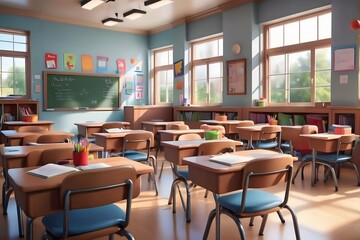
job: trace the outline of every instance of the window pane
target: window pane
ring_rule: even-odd
[[[314,17],[310,18],[303,20],[300,21],[300,42],[302,43],[306,42],[313,41],[317,40],[317,17]]]
[[[0,42],[0,50],[12,51],[13,49],[13,43],[9,42]]]
[[[13,41],[13,34],[1,33],[0,34],[0,41],[14,42]]]
[[[298,44],[299,42],[299,22],[297,21],[292,23],[286,24],[284,26],[285,34],[285,42],[284,44],[285,46],[288,45]]]
[[[213,39],[215,40],[198,43],[194,44],[194,53],[193,59],[196,60],[209,58],[213,57],[222,56],[222,39],[220,43],[219,39]]]
[[[270,101],[274,103],[281,103],[285,102],[285,90],[274,90],[272,91],[271,92]]]
[[[303,73],[293,73],[289,75],[290,77],[290,88],[296,88],[311,87],[311,73],[309,72],[305,72]]]
[[[222,68],[223,64],[219,62],[217,63],[215,63],[209,64],[209,78],[221,77],[223,76],[222,72]]]
[[[322,70],[331,69],[331,49],[329,46],[328,48],[324,48],[316,49],[315,52],[315,70]]]
[[[28,51],[26,49],[27,45],[26,44],[22,44],[16,43],[14,45],[14,51],[24,52]]]
[[[169,59],[170,61],[169,57],[169,53],[168,51],[164,51],[162,52],[157,52],[155,55],[155,67],[162,66],[170,64]]]
[[[27,40],[26,36],[22,35],[14,35],[14,42],[21,43],[25,43],[26,45],[27,41]]]
[[[274,76],[270,76],[269,78],[271,89],[285,89],[286,85],[286,80],[285,75],[276,75]]]
[[[210,98],[209,102],[212,103],[218,103],[222,102],[222,90],[221,92],[222,87],[221,82],[222,82],[222,78],[211,78],[210,81]]]
[[[330,95],[331,91],[330,87],[318,87],[320,88],[316,88],[316,97],[315,101],[318,102],[330,102],[331,98],[330,99],[331,93]]]
[[[290,92],[290,102],[294,103],[297,102],[311,102],[311,93],[310,89],[291,89]]]
[[[331,38],[331,25],[332,27],[331,13],[329,13],[319,16],[319,40],[324,39]]]
[[[290,70],[291,73],[298,72],[306,72],[310,71],[311,67],[310,60],[310,51],[302,51],[304,52],[300,52],[289,54],[289,58]]]
[[[195,84],[195,94],[196,102],[199,103],[205,103],[207,102],[206,85],[206,80],[202,80],[200,81],[196,81]]]
[[[331,82],[331,71],[329,70],[327,71],[322,71],[316,72],[315,76],[316,80],[316,86],[330,86]]]
[[[269,29],[269,48],[273,48],[280,47],[284,45],[283,41],[283,25],[280,26],[274,27],[273,27]]]
[[[5,72],[13,72],[13,58],[7,57],[2,57],[2,71]]]
[[[270,75],[277,74],[281,74],[285,73],[285,55],[276,55],[278,56],[273,56],[269,57],[269,69],[270,67],[269,73]]]
[[[194,79],[197,80],[202,79],[206,79],[207,77],[207,69],[206,65],[198,65],[200,66],[195,66],[194,71]]]

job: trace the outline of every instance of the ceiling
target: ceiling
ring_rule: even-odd
[[[121,0],[109,1],[91,10],[81,9],[80,0],[0,0],[0,13],[5,13],[24,16],[35,17],[41,19],[59,22],[75,24],[92,27],[109,29],[117,31],[124,31],[138,33],[149,33],[159,31],[176,25],[185,22],[200,18],[214,13],[223,11],[225,9],[249,2],[251,0],[173,0],[173,3],[157,9],[153,9],[144,6],[144,0]],[[136,20],[127,20],[122,17],[123,13],[134,8],[138,8],[147,12],[147,14],[141,18]],[[102,26],[101,20],[110,17],[116,17],[114,13],[118,13],[120,19],[124,19],[124,22],[111,27]]]

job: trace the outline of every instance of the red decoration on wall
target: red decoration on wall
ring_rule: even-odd
[[[356,20],[353,20],[350,24],[350,28],[353,30],[358,30],[360,27],[360,20],[354,19]]]

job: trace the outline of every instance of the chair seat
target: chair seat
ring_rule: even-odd
[[[272,149],[277,147],[278,145],[279,144],[275,141],[270,141],[266,142],[260,142],[256,144],[256,148],[267,149]]]
[[[189,179],[189,174],[188,170],[178,170],[177,173],[178,175],[183,177],[186,179],[184,180],[189,180],[190,178]]]
[[[74,210],[70,211],[70,221],[68,235],[70,236],[98,230],[117,225],[121,227],[124,222],[125,214],[123,210],[113,203],[108,205],[98,207]],[[46,216],[42,220],[43,223],[48,232],[50,232],[53,236],[58,237],[63,237],[63,212],[61,212]]]
[[[135,161],[146,161],[147,159],[147,155],[144,153],[137,151],[132,150],[129,150],[125,151],[125,154],[121,153],[119,153],[119,156],[122,156]]]
[[[335,154],[318,154],[316,157],[316,159],[322,161],[330,163],[338,163],[345,162],[349,161],[352,157],[353,156],[343,154],[339,154],[338,156]]]
[[[283,201],[282,199],[270,193],[260,190],[248,190],[247,195],[246,201],[246,205],[243,213],[248,213],[257,212],[273,208],[279,206]],[[236,193],[219,197],[219,204],[223,207],[228,209],[233,212],[240,212],[241,197],[242,199],[242,192],[238,192]]]

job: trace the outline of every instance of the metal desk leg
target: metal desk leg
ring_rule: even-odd
[[[314,186],[316,182],[316,160],[315,158],[316,154],[316,150],[313,149],[312,152],[312,157],[311,172],[311,186]]]
[[[220,209],[218,200],[219,196],[219,194],[213,193],[214,198],[215,202],[215,206],[216,214],[215,218],[216,234],[216,240],[220,240]]]
[[[22,215],[22,210],[16,202],[17,217],[18,219],[18,227],[19,237],[22,238],[24,237],[23,220]]]
[[[28,240],[32,240],[33,238],[33,224],[34,218],[28,217],[26,219],[26,239]]]

